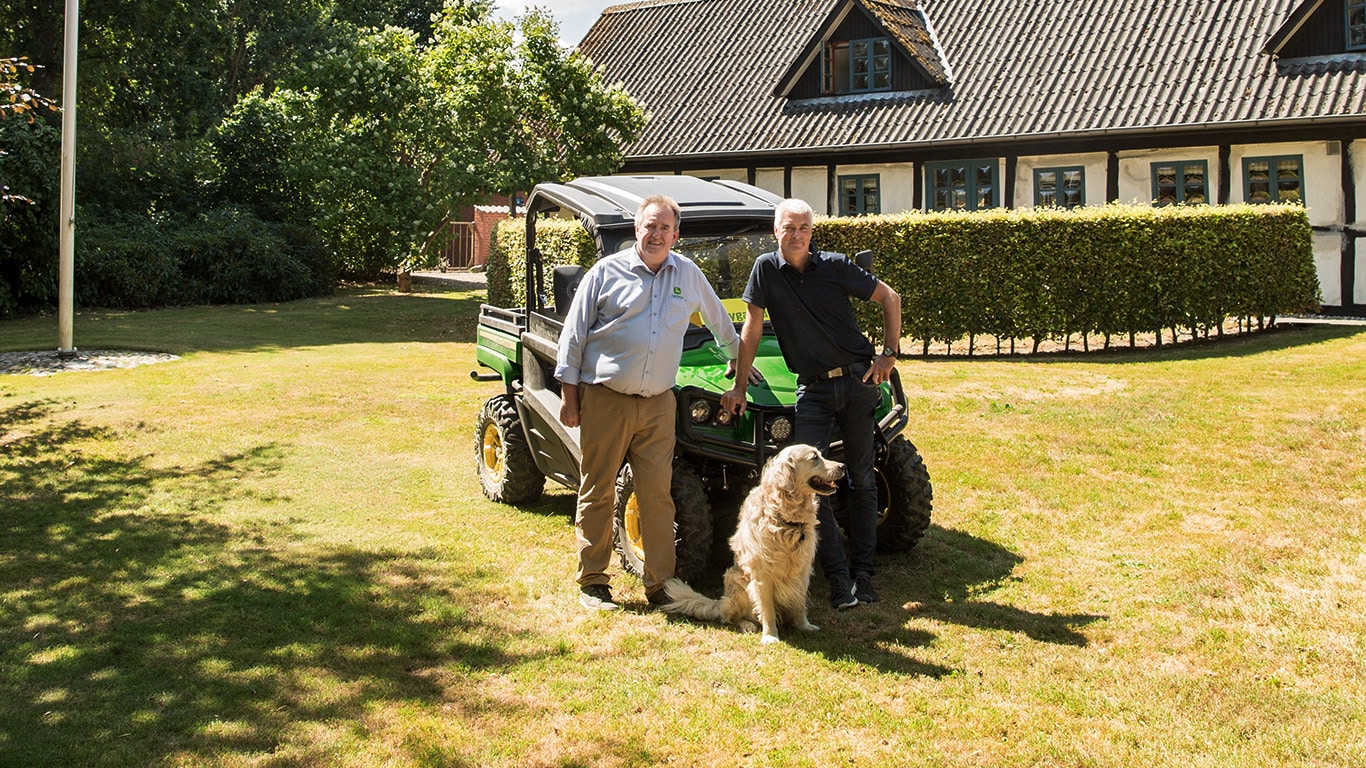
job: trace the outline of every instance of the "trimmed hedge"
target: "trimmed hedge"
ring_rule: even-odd
[[[877,275],[902,294],[903,335],[927,344],[986,335],[1002,339],[1065,339],[1074,334],[1129,335],[1179,328],[1202,330],[1221,327],[1226,318],[1274,317],[1288,312],[1317,309],[1320,301],[1308,216],[1301,206],[1179,206],[1158,208],[1119,204],[1070,210],[1036,209],[827,219],[817,223],[815,235],[822,248],[849,253],[867,249],[877,254]],[[859,306],[865,327],[880,332],[880,310],[875,306]]]
[[[488,302],[495,306],[506,307],[525,306],[525,218],[501,220],[495,228],[486,268]],[[570,264],[578,264],[587,268],[596,261],[597,251],[595,242],[577,220],[561,219],[544,219],[537,222],[536,239],[543,256],[544,287],[550,290],[553,267]]]
[[[1046,209],[1003,210],[969,213],[920,213],[817,220],[814,237],[820,248],[850,254],[871,249],[876,255],[876,273],[902,295],[903,337],[929,344],[990,335],[998,340],[1031,339],[1035,343],[1082,334],[1129,337],[1179,328],[1208,332],[1230,318],[1272,318],[1290,312],[1317,309],[1320,302],[1308,217],[1302,206],[1179,206],[1159,208],[1119,204],[1068,210]],[[523,275],[524,221],[499,224],[488,264],[489,302],[501,306],[522,306],[524,290],[522,280],[510,281],[509,275]],[[545,257],[547,279],[553,265],[593,263],[594,243],[577,221],[548,220],[538,223],[538,243]],[[880,307],[859,302],[859,318],[872,337],[880,337]]]

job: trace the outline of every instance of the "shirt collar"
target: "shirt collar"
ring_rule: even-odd
[[[641,271],[652,274],[658,274],[667,269],[673,269],[676,265],[676,259],[680,257],[671,249],[661,265],[659,272],[651,272],[641,257],[638,244],[633,244],[629,250],[630,254],[629,269],[633,271]]]

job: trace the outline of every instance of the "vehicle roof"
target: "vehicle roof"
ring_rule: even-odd
[[[563,183],[545,183],[537,185],[529,195],[526,206],[528,216],[555,208],[575,213],[589,230],[633,226],[634,215],[641,201],[652,194],[668,195],[680,205],[683,225],[711,221],[742,219],[772,219],[774,207],[783,199],[767,191],[744,183],[726,180],[711,181],[686,175],[644,175],[583,177]]]

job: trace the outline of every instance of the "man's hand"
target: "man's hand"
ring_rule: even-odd
[[[578,385],[564,384],[561,389],[562,401],[559,418],[562,424],[567,427],[580,427],[579,389]]]
[[[748,384],[757,384],[763,382],[763,377],[757,368],[751,367],[749,372],[748,379]],[[726,370],[724,375],[727,379],[731,379],[735,377],[737,364],[735,360],[728,360]]]
[[[874,358],[868,372],[863,376],[863,381],[879,385],[890,378],[892,372],[895,368],[896,358],[889,356],[879,355]]]
[[[746,394],[746,386],[742,383],[737,383],[733,388],[722,394],[721,401],[721,408],[739,416],[744,413],[747,407]]]

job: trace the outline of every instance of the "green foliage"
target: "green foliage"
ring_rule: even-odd
[[[518,218],[501,221],[495,229],[489,256],[486,266],[488,303],[505,307],[525,306],[525,262],[526,220]],[[542,254],[545,289],[550,290],[550,275],[555,266],[577,264],[587,268],[595,262],[597,255],[596,244],[581,224],[575,220],[545,218],[536,223],[536,243]]]
[[[139,309],[170,305],[278,302],[329,292],[332,284],[324,259],[318,259],[316,244],[307,241],[309,230],[289,229],[263,221],[243,209],[217,209],[192,222],[178,225],[167,217],[139,217],[119,212],[95,218],[82,229],[86,246],[76,268],[77,301],[80,305]]]
[[[644,115],[619,88],[608,87],[586,61],[560,46],[554,21],[542,11],[527,12],[517,25],[493,21],[490,0],[147,0],[137,3],[83,2],[77,201],[104,223],[152,221],[179,234],[193,226],[210,227],[203,238],[218,243],[226,232],[211,227],[223,209],[241,208],[282,234],[292,262],[307,263],[309,274],[369,278],[432,262],[446,225],[459,207],[544,180],[613,172],[621,163],[621,147],[638,136]],[[11,232],[55,222],[58,174],[52,171],[21,192],[35,203],[19,215],[6,196],[5,244],[0,254],[0,317],[21,309],[41,309],[55,298],[54,248]],[[64,15],[60,2],[0,5],[0,53],[29,57],[0,71],[33,75],[32,89],[13,82],[8,90],[26,119],[34,114],[23,98],[59,93]],[[95,238],[77,237],[77,259],[137,271],[136,251],[87,252],[87,243],[103,248],[115,240],[102,228]],[[95,287],[103,303],[141,305],[164,290],[138,287],[123,301],[107,295],[114,281]],[[6,129],[0,149],[17,152],[5,165],[28,163],[12,132]],[[148,256],[148,279],[162,285],[158,257]],[[241,295],[254,278],[215,298]],[[276,251],[269,249],[254,261],[263,269]],[[216,286],[229,278],[229,269],[204,283]]]
[[[50,306],[56,301],[57,285],[56,264],[59,204],[58,187],[53,181],[59,178],[60,132],[44,120],[0,119],[0,186],[16,192],[0,201],[0,318]]]
[[[851,254],[866,249],[877,253],[876,273],[902,295],[903,335],[929,344],[987,335],[1002,339],[1031,339],[1036,343],[1077,333],[1136,334],[1175,328],[1208,329],[1231,317],[1266,317],[1318,307],[1319,298],[1310,227],[1302,206],[1152,207],[1112,205],[1096,208],[913,214],[823,220],[816,222],[816,238],[822,248]],[[860,305],[861,321],[870,334],[880,334],[880,308]]]

